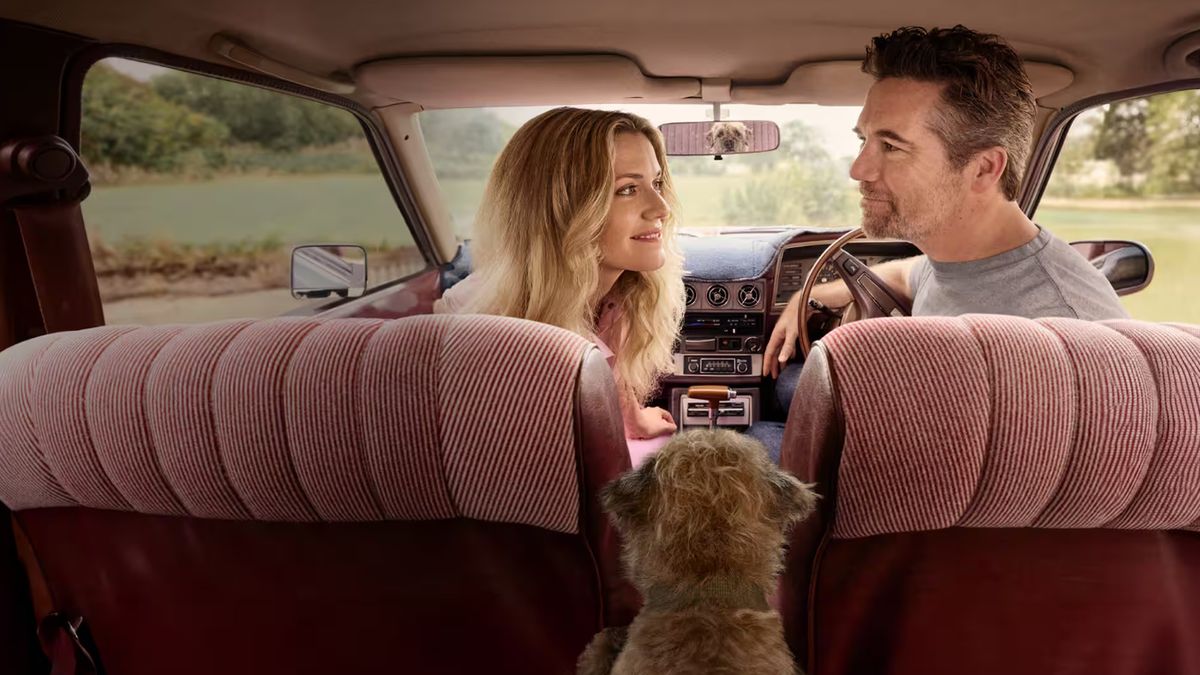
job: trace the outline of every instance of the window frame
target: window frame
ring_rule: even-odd
[[[1141,87],[1100,94],[1077,101],[1061,109],[1049,119],[1035,145],[1026,173],[1019,199],[1019,203],[1028,217],[1033,220],[1053,172],[1071,126],[1079,115],[1102,105],[1151,96],[1189,90],[1200,90],[1200,78],[1190,78]]]
[[[332,106],[350,113],[357,119],[370,146],[381,175],[391,194],[399,216],[407,227],[425,263],[423,268],[409,275],[367,288],[364,295],[352,298],[342,298],[312,307],[311,314],[318,314],[396,287],[439,268],[427,224],[420,216],[410,188],[379,118],[367,107],[352,99],[303,86],[263,74],[249,72],[218,64],[180,56],[152,48],[122,43],[101,43],[82,49],[68,61],[63,80],[60,117],[60,136],[76,148],[81,148],[83,86],[87,75],[96,63],[109,58],[122,58],[187,73],[229,81]],[[297,314],[294,310],[286,315]]]

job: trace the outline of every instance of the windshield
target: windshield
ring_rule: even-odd
[[[721,161],[709,156],[668,158],[680,202],[679,220],[684,231],[707,233],[738,227],[805,226],[854,227],[860,223],[857,184],[849,178],[849,167],[860,146],[853,130],[861,108],[796,104],[779,106],[731,105],[722,107],[722,119],[765,120],[776,122],[781,129],[779,149],[771,152],[725,156]],[[522,107],[428,111],[421,113],[422,130],[459,239],[471,237],[471,228],[492,164],[517,127],[551,107]],[[665,105],[589,105],[580,107],[623,110],[643,116],[655,124],[712,120],[712,105]]]

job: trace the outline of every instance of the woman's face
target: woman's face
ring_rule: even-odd
[[[612,272],[657,270],[666,262],[662,238],[663,224],[671,212],[662,195],[661,169],[652,145],[644,134],[637,132],[621,132],[615,138],[613,199],[601,237],[602,270]]]

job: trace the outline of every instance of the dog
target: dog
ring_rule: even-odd
[[[700,674],[791,675],[800,673],[784,640],[780,615],[766,604],[783,564],[783,548],[788,530],[813,512],[817,498],[810,487],[774,466],[760,442],[728,430],[704,430],[681,433],[639,466],[606,486],[600,494],[601,504],[622,536],[625,572],[644,597],[644,607],[629,627],[609,628],[594,637],[578,661],[578,675],[683,675]]]
[[[713,122],[706,134],[706,140],[712,153],[716,155],[751,151],[753,134],[752,129],[742,122]]]

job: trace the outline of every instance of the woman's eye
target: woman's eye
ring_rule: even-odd
[[[661,193],[663,190],[664,185],[664,181],[660,179],[654,181],[653,185],[655,190]]]
[[[616,194],[623,196],[630,196],[634,194],[636,186],[631,184],[622,187],[617,190]]]

